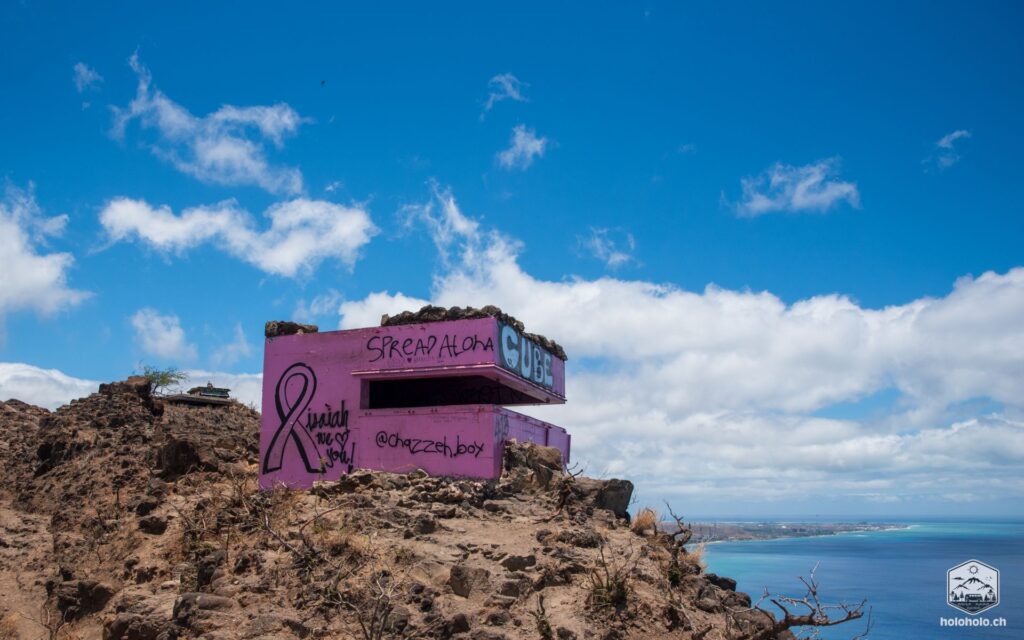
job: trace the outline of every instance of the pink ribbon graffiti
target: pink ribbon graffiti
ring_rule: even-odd
[[[275,404],[280,423],[269,443],[263,461],[263,474],[280,470],[289,439],[293,441],[308,473],[320,473],[320,454],[315,442],[305,426],[299,423],[299,418],[312,401],[317,385],[316,377],[312,369],[304,363],[296,363],[287,368],[277,383],[275,393]],[[288,395],[289,383],[297,379],[301,380],[301,388],[294,403],[289,402]]]

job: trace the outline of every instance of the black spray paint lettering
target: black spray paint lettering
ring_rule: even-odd
[[[325,404],[327,411],[319,412],[307,411],[306,425],[308,430],[313,433],[316,429],[348,427],[348,411],[345,407],[345,402],[343,399],[338,410],[332,411],[330,406]]]
[[[315,434],[318,442],[324,444],[326,456],[320,460],[324,470],[334,468],[336,464],[345,467],[346,474],[352,471],[354,463],[355,442],[349,443],[350,431],[347,427],[337,432],[319,432]]]
[[[486,351],[493,351],[493,341],[490,337],[485,341],[480,340],[475,334],[471,335],[465,336],[460,340],[457,335],[451,334],[446,334],[443,339],[439,351],[439,355],[443,356],[446,354],[450,357],[456,357],[462,353],[479,350]]]
[[[514,327],[500,323],[500,362],[508,369],[529,380],[549,388],[553,387],[554,383],[552,367],[554,356],[549,352],[521,334]]]
[[[345,405],[345,401],[341,400],[339,408],[333,411],[330,405],[325,403],[326,411],[320,412],[307,411],[307,430],[314,435],[317,444],[323,446],[325,454],[320,461],[322,468],[321,472],[339,465],[344,466],[347,473],[352,471],[354,463],[355,442],[349,443],[350,431],[348,427],[348,419],[349,413]]]
[[[482,339],[476,334],[460,336],[456,334],[445,334],[438,345],[439,340],[437,336],[399,339],[392,336],[373,336],[367,341],[366,350],[373,354],[370,363],[385,359],[404,358],[410,361],[413,357],[434,355],[436,347],[436,354],[440,357],[449,357],[453,358],[463,353],[477,351],[494,351],[493,339],[489,337]]]
[[[475,459],[483,450],[484,446],[483,442],[476,442],[462,443],[461,437],[457,435],[453,446],[449,444],[446,436],[441,440],[437,440],[414,438],[403,438],[397,433],[390,434],[385,431],[379,431],[375,438],[377,446],[381,448],[403,448],[408,450],[411,455],[424,454],[440,454],[450,458],[454,458],[464,455],[472,455]]]

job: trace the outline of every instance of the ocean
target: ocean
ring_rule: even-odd
[[[855,603],[866,597],[873,610],[873,627],[868,638],[876,640],[957,639],[1024,639],[1024,523],[998,522],[912,522],[907,529],[842,534],[817,537],[711,543],[704,548],[708,571],[737,579],[739,591],[747,592],[756,601],[766,587],[771,592],[797,597],[805,592],[797,576],[806,576],[818,562],[817,576],[823,601]],[[999,570],[999,605],[976,615],[969,615],[947,605],[947,570],[969,560],[979,560]],[[863,621],[854,621],[822,631],[820,638],[830,640],[850,639],[864,630]],[[983,626],[942,627],[939,620],[944,619],[984,619]],[[1006,627],[996,627],[1003,620]]]

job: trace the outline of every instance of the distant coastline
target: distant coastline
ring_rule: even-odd
[[[694,534],[690,543],[711,543],[735,541],[751,541],[828,536],[845,534],[909,529],[911,524],[858,522],[854,523],[763,522],[711,522],[709,523],[693,523],[689,525]]]

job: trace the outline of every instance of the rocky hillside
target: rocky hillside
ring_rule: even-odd
[[[790,638],[727,579],[703,573],[699,559],[682,548],[686,530],[663,532],[623,518],[632,488],[626,481],[600,481],[564,474],[556,451],[530,445],[509,446],[501,481],[487,482],[360,471],[310,491],[256,491],[258,414],[238,404],[209,408],[166,405],[151,396],[145,379],[102,385],[99,392],[52,412],[14,400],[0,404],[0,461],[5,471],[0,493],[0,638],[104,638],[115,640],[194,638],[459,638],[463,639]]]

